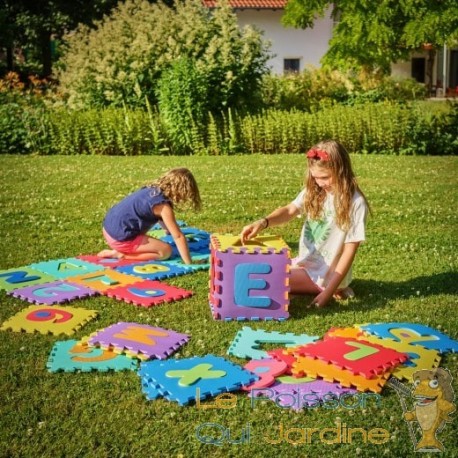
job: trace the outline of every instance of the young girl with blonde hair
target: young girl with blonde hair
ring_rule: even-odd
[[[305,216],[305,221],[303,226],[299,243],[299,256],[293,260],[290,282],[291,293],[316,295],[312,303],[319,307],[325,306],[333,296],[338,299],[351,297],[355,294],[349,286],[351,279],[351,269],[358,247],[365,239],[365,227],[366,217],[369,207],[366,199],[359,187],[351,166],[350,156],[344,147],[336,141],[329,140],[318,143],[307,152],[308,171],[306,175],[304,188],[292,202],[275,210],[267,216],[244,227],[241,233],[242,244],[268,227],[283,224],[301,214]]]
[[[171,245],[148,235],[147,232],[158,222],[171,234],[182,259],[185,264],[192,263],[186,239],[176,221],[174,210],[174,206],[189,205],[196,210],[200,209],[201,203],[199,191],[195,178],[187,168],[174,168],[149,185],[142,188],[127,196],[108,211],[103,223],[103,236],[111,249],[102,250],[97,256],[104,258],[122,258],[142,261],[153,260],[163,260],[169,258],[172,252]]]

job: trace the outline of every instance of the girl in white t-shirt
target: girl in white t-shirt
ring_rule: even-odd
[[[291,293],[316,295],[312,303],[319,307],[325,306],[333,296],[338,299],[354,297],[353,291],[349,286],[351,279],[351,267],[360,243],[365,240],[365,222],[369,207],[366,199],[358,185],[352,168],[349,154],[341,144],[330,139],[317,144],[307,152],[308,168],[305,179],[305,187],[291,203],[275,210],[267,216],[244,227],[241,233],[242,243],[255,236],[262,230],[268,227],[285,223],[300,214],[306,216],[299,243],[299,256],[293,259],[290,282]]]

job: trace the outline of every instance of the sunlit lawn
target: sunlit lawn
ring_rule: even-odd
[[[397,395],[387,387],[383,392],[380,405],[368,404],[365,408],[311,409],[300,412],[281,408],[270,402],[258,402],[252,407],[246,394],[239,393],[234,409],[199,409],[194,405],[183,407],[165,400],[148,401],[142,393],[139,376],[134,372],[100,373],[49,373],[45,367],[52,345],[65,337],[0,331],[0,456],[9,457],[157,457],[230,456],[277,457],[301,456],[394,457],[415,455]],[[97,310],[100,315],[71,337],[78,339],[119,321],[133,321],[189,333],[192,337],[176,357],[200,356],[210,354],[224,356],[237,331],[247,324],[254,328],[323,336],[329,328],[371,322],[402,321],[430,325],[458,340],[457,210],[458,158],[452,157],[353,156],[354,166],[374,211],[368,223],[367,240],[358,253],[354,270],[355,299],[318,310],[305,307],[311,298],[293,298],[290,307],[291,318],[284,322],[219,322],[212,319],[208,303],[208,273],[202,272],[167,280],[171,284],[195,291],[192,298],[145,310],[104,296],[76,301],[71,305]],[[268,156],[202,157],[23,157],[3,156],[1,160],[0,223],[0,270],[4,270],[41,261],[97,252],[102,247],[101,224],[106,209],[121,197],[174,166],[185,165],[193,171],[199,183],[204,204],[202,213],[177,214],[190,225],[212,232],[237,234],[244,224],[293,199],[301,186],[305,162],[303,155],[274,155]],[[327,444],[314,439],[311,443],[293,445],[285,440],[276,446],[266,440],[278,436],[279,428],[334,428],[339,422],[353,428],[382,428],[388,430],[391,439],[384,444],[364,443],[359,436],[351,443]],[[0,319],[1,323],[29,304],[1,291]],[[283,236],[295,254],[301,223],[299,219],[284,227],[274,227],[268,232]],[[458,456],[456,417],[439,435],[449,456]],[[205,423],[219,424],[209,433],[221,439],[222,446],[201,443],[195,430]],[[250,440],[242,444],[229,444],[221,432],[229,429],[234,440],[250,425]],[[455,355],[445,355],[440,363],[453,374],[455,392],[458,364]],[[244,365],[243,360],[228,356],[235,363]]]

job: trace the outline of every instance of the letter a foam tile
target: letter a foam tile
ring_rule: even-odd
[[[110,297],[140,306],[145,307],[149,307],[169,302],[177,301],[192,296],[193,292],[173,286],[167,285],[158,281],[146,280],[131,285],[114,288],[107,290],[105,294]]]
[[[215,396],[223,392],[235,391],[258,380],[258,376],[236,365],[221,357],[210,355],[176,360],[158,361],[150,361],[141,364],[139,374],[142,378],[143,390],[148,399],[156,399],[161,396],[169,400],[178,402],[182,406],[198,399],[202,400],[211,396]]]
[[[42,334],[52,334],[56,335],[61,334],[71,335],[89,321],[97,315],[97,311],[65,306],[47,306],[35,305],[29,306],[2,324],[1,330],[11,330],[15,332],[22,332],[31,333],[38,332]]]
[[[27,301],[33,303],[50,305],[55,304],[68,302],[75,299],[80,299],[98,294],[97,292],[91,289],[81,285],[74,284],[70,282],[62,281],[57,281],[53,282],[31,286],[14,290],[8,294]]]
[[[288,318],[289,294],[289,282],[291,261],[288,248],[284,241],[277,237],[269,237],[270,246],[266,241],[262,242],[254,239],[254,245],[247,247],[229,245],[235,243],[232,236],[220,236],[216,234],[211,236],[211,260],[209,301],[214,319],[231,320],[284,320]]]
[[[102,267],[77,258],[67,258],[65,259],[51,260],[43,262],[37,263],[31,265],[32,268],[50,275],[58,279],[64,279],[73,276],[85,274],[105,269]]]
[[[165,359],[177,350],[189,340],[189,335],[157,327],[130,322],[120,322],[91,335],[88,341],[89,345],[112,350],[117,353],[124,353],[131,357],[146,360],[153,358],[161,359]]]
[[[47,367],[50,372],[74,372],[79,371],[83,372],[98,371],[108,371],[137,370],[137,364],[135,360],[126,356],[117,354],[112,351],[91,347],[84,341],[69,340],[65,341],[56,342],[51,352],[47,363]]]

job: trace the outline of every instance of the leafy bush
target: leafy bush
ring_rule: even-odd
[[[178,59],[185,58],[192,60],[199,71],[205,73],[212,90],[208,102],[209,109],[214,112],[232,106],[243,106],[256,90],[261,77],[267,70],[266,63],[269,57],[260,33],[249,26],[242,30],[238,28],[236,17],[227,3],[211,12],[198,0],[177,1],[173,9],[161,3],[152,4],[144,0],[127,0],[119,5],[110,16],[97,23],[94,29],[83,27],[66,37],[67,49],[60,63],[62,69],[59,76],[62,91],[67,95],[70,106],[88,107],[123,106],[144,108],[145,96],[153,106],[157,101],[156,96],[157,86],[162,74]]]
[[[310,112],[314,112],[320,109],[342,103],[350,105],[388,101],[404,102],[424,99],[427,94],[426,86],[411,79],[398,79],[391,77],[384,77],[360,75],[358,77],[327,69],[322,67],[321,69],[307,69],[300,73],[292,73],[285,75],[268,75],[263,79],[262,96],[266,107],[281,110],[290,110],[295,109]]]
[[[209,92],[208,81],[204,72],[198,70],[192,61],[188,58],[183,58],[176,61],[168,70],[164,71],[159,81],[157,90],[161,117],[174,146],[174,152],[188,152],[192,142],[192,133],[205,125],[208,111],[207,100]]]
[[[13,72],[9,72],[4,79],[0,80],[0,153],[24,154],[34,151],[35,144],[46,130],[45,116],[46,108],[44,99],[42,97],[46,87],[46,83],[32,76],[27,83],[20,81],[19,75]]]

